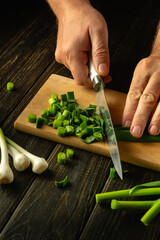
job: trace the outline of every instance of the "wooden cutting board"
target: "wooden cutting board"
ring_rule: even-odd
[[[57,131],[51,127],[45,125],[41,128],[36,128],[35,124],[27,122],[27,115],[30,113],[35,113],[39,117],[41,116],[43,109],[48,109],[49,105],[48,100],[52,94],[56,93],[60,96],[62,94],[67,93],[67,91],[74,91],[77,104],[86,107],[88,107],[90,103],[95,105],[95,96],[96,94],[93,89],[90,89],[83,86],[78,86],[73,79],[68,78],[53,74],[50,77],[41,88],[39,91],[24,110],[17,119],[14,124],[15,129],[34,135],[68,145],[78,148],[97,153],[102,155],[109,156],[109,152],[107,144],[103,142],[98,142],[90,144],[84,143],[76,137],[73,136],[64,138],[57,136]],[[118,144],[120,152],[120,156],[123,161],[158,171],[160,171],[160,143],[140,143],[120,141],[119,140]],[[115,125],[121,124],[122,115],[126,97],[126,94],[111,90],[105,88],[106,95],[110,110],[113,122]]]

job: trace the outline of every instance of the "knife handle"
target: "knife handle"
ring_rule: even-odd
[[[93,64],[91,57],[90,58],[89,63],[90,77],[92,84],[93,82],[93,87],[96,92],[98,92],[101,86],[101,82],[103,85],[103,79],[99,76],[94,67]]]

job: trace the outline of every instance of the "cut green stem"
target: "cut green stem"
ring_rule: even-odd
[[[160,193],[160,188],[156,187],[158,188],[150,188],[138,189],[131,193],[130,194],[130,189],[116,191],[103,193],[97,194],[96,195],[96,201],[97,203],[108,200],[113,199],[121,198],[125,197],[134,196],[142,196],[155,195],[159,195]]]
[[[141,219],[141,222],[146,226],[148,226],[153,219],[159,214],[160,210],[160,199],[147,211]]]
[[[148,209],[154,205],[158,200],[152,201],[119,201],[115,199],[114,198],[111,202],[111,208],[114,209]]]

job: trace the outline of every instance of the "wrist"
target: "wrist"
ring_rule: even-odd
[[[91,5],[89,1],[90,0],[47,0],[48,3],[58,19],[61,18],[62,15],[63,17],[64,11],[72,11],[74,7],[75,8],[77,9],[81,6],[82,6],[86,4],[87,5]]]

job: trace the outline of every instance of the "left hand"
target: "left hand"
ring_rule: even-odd
[[[132,135],[137,138],[141,137],[143,133],[148,121],[149,121],[148,132],[152,135],[156,135],[160,134],[160,104],[159,100],[160,94],[160,57],[159,53],[150,56],[141,60],[137,65],[134,72],[133,77],[130,88],[128,93],[124,110],[123,114],[122,123],[123,126],[129,127]],[[152,117],[151,114],[155,108],[155,110]],[[150,117],[151,116],[151,120]]]

